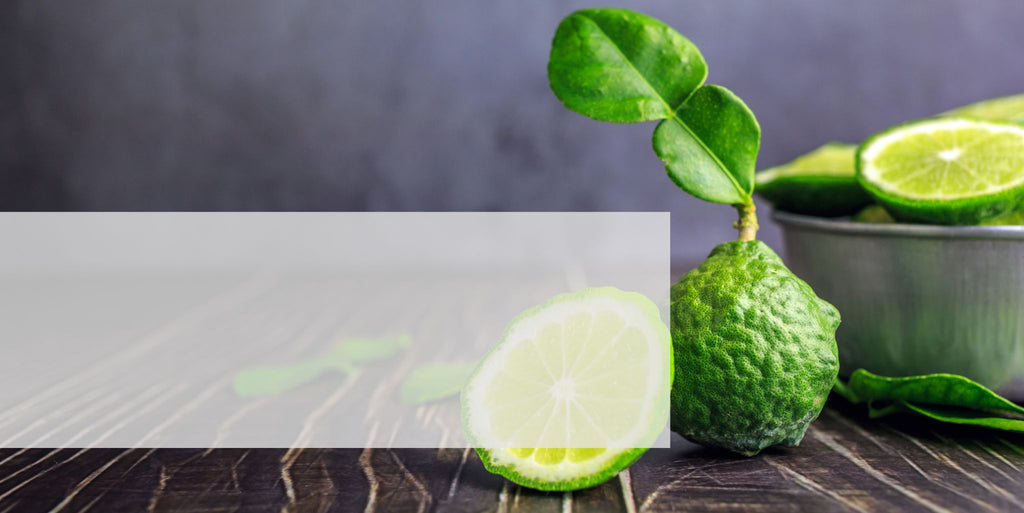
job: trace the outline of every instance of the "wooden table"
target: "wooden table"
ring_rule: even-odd
[[[328,450],[198,450],[106,449],[53,451],[42,449],[0,451],[0,512],[33,511],[376,511],[477,511],[516,512],[619,511],[628,512],[761,510],[766,511],[1024,511],[1024,436],[948,426],[911,418],[869,420],[862,410],[834,397],[798,448],[767,450],[757,457],[747,458],[702,448],[675,436],[672,449],[652,450],[627,472],[596,488],[568,493],[542,493],[519,487],[486,472],[473,451],[456,449]]]
[[[871,420],[864,409],[833,397],[797,449],[772,448],[753,458],[705,449],[674,436],[671,449],[650,450],[637,464],[610,481],[592,489],[568,493],[543,493],[521,488],[485,471],[474,451],[461,449],[306,449],[302,450],[186,449],[62,449],[0,449],[0,513],[46,511],[134,512],[139,511],[413,511],[520,512],[621,511],[625,512],[762,510],[767,511],[946,511],[991,512],[1024,510],[1024,436],[944,425],[911,417]],[[1017,401],[1024,399],[1024,387],[1019,382],[1009,393]]]

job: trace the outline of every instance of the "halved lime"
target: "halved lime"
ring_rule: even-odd
[[[985,100],[954,109],[943,114],[945,116],[972,117],[991,120],[1012,121],[1024,124],[1024,93]]]
[[[755,192],[773,204],[776,209],[799,214],[835,217],[852,214],[873,201],[857,181],[855,170],[855,144],[829,143],[788,163],[759,172],[756,176]]]
[[[1012,123],[950,117],[928,119],[900,125],[874,135],[860,146],[857,153],[857,176],[863,186],[898,220],[943,224],[977,224],[1010,214],[1024,207],[1024,126]]]
[[[633,463],[652,445],[667,426],[673,367],[670,336],[657,308],[646,296],[611,288],[595,288],[557,296],[521,314],[509,324],[499,344],[482,360],[462,392],[463,428],[469,442],[475,447],[487,469],[521,485],[541,490],[572,490],[598,485]]]

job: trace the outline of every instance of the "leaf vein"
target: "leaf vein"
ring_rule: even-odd
[[[604,30],[596,20],[586,15],[581,13],[581,17],[594,25],[598,32],[609,42],[610,46],[614,48],[620,56],[639,77],[650,90],[661,102],[664,107],[674,116],[674,110],[657,89],[656,90],[647,78],[626,55],[620,47]]]

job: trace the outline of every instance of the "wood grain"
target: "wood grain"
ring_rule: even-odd
[[[284,512],[518,512],[821,511],[956,511],[979,512],[1024,511],[1024,436],[942,424],[910,416],[868,420],[865,410],[833,397],[797,449],[771,448],[753,459],[706,449],[674,436],[671,449],[653,449],[627,471],[595,488],[567,493],[545,493],[519,487],[485,471],[474,450],[446,447],[450,436],[434,418],[458,414],[458,402],[448,401],[423,406],[397,427],[377,426],[369,434],[374,446],[388,447],[399,429],[436,431],[438,449],[323,449],[312,447],[308,432],[301,432],[290,449],[17,449],[0,449],[0,513],[28,511],[159,512],[186,511],[219,512],[249,511]],[[381,369],[370,368],[350,374],[333,388],[326,402],[310,410],[305,425],[314,426],[318,418],[354,397],[361,401],[344,406],[373,419],[373,403],[393,392],[399,381],[373,375]],[[54,414],[88,417],[126,418],[138,414],[168,395],[186,393],[169,383],[136,397],[86,392],[78,401],[57,406]],[[255,285],[214,299],[160,329],[140,344],[136,352],[149,350],[239,300],[267,292]],[[334,316],[325,313],[289,335],[295,352],[314,342]],[[222,430],[271,408],[259,401],[223,415]],[[6,422],[20,413],[13,408],[0,413],[0,422]],[[412,360],[390,362],[402,374]],[[477,305],[467,315],[486,316],[486,307]],[[60,384],[62,391],[78,387],[73,378]],[[193,390],[190,404],[202,402],[204,393]],[[1018,385],[1009,396],[1020,401],[1024,388]],[[384,383],[371,391],[358,388],[366,383]]]
[[[259,449],[180,449],[0,450],[0,512],[33,511],[205,511],[325,512],[329,511],[402,512],[519,512],[816,511],[952,511],[995,512],[1024,510],[1024,436],[948,426],[909,417],[870,421],[859,409],[834,398],[812,427],[800,447],[769,449],[757,457],[747,458],[705,449],[674,436],[672,449],[652,450],[627,472],[600,486],[571,493],[543,493],[519,487],[485,471],[474,451],[461,449]]]

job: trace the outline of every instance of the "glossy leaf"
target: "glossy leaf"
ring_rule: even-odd
[[[568,109],[597,120],[630,123],[669,118],[705,79],[707,72],[706,63],[694,44],[673,29],[651,17],[625,9],[598,8],[576,11],[562,21],[555,33],[548,66],[550,88]]]
[[[999,416],[979,410],[941,406],[914,404],[899,400],[882,407],[875,407],[873,402],[868,403],[869,415],[872,419],[885,417],[897,413],[915,413],[942,422],[961,425],[966,425],[1018,432],[1024,432],[1024,420]]]
[[[475,363],[438,362],[425,364],[413,370],[403,383],[400,392],[400,400],[406,404],[418,404],[447,398],[458,394],[476,367]]]
[[[1016,418],[1009,418],[997,416],[983,412],[969,411],[933,406],[918,405],[900,401],[902,405],[909,410],[938,421],[962,425],[969,425],[1018,432],[1024,432],[1024,420]]]
[[[660,120],[653,137],[654,150],[665,163],[669,177],[686,192],[712,203],[751,204],[756,159],[760,141],[760,128],[750,109],[735,95],[721,86],[702,85],[707,73],[706,64],[696,47],[684,37],[656,19],[625,9],[598,8],[578,11],[570,15],[559,26],[554,37],[548,68],[549,81],[554,94],[571,110],[602,121],[633,122]]]
[[[655,130],[652,143],[655,152],[666,165],[667,174],[680,188],[697,197],[711,202],[735,204],[749,203],[754,186],[754,175],[760,139],[760,128],[752,112],[735,94],[723,87],[715,85],[706,85],[699,88],[685,104],[678,109],[674,117],[661,122]]]
[[[852,374],[848,383],[837,382],[834,391],[854,403],[867,402],[871,418],[878,418],[897,413],[910,412],[943,422],[1020,432],[1024,432],[1024,408],[998,395],[981,385],[969,379],[958,375],[942,374],[893,378],[878,376],[859,368]]]
[[[858,369],[852,374],[847,386],[853,396],[861,401],[888,400],[901,400],[916,404],[927,404],[978,409],[986,411],[1018,416],[1024,419],[1024,408],[1000,396],[983,386],[963,376],[948,374],[934,374],[918,376],[891,378],[875,375],[863,369]]]

